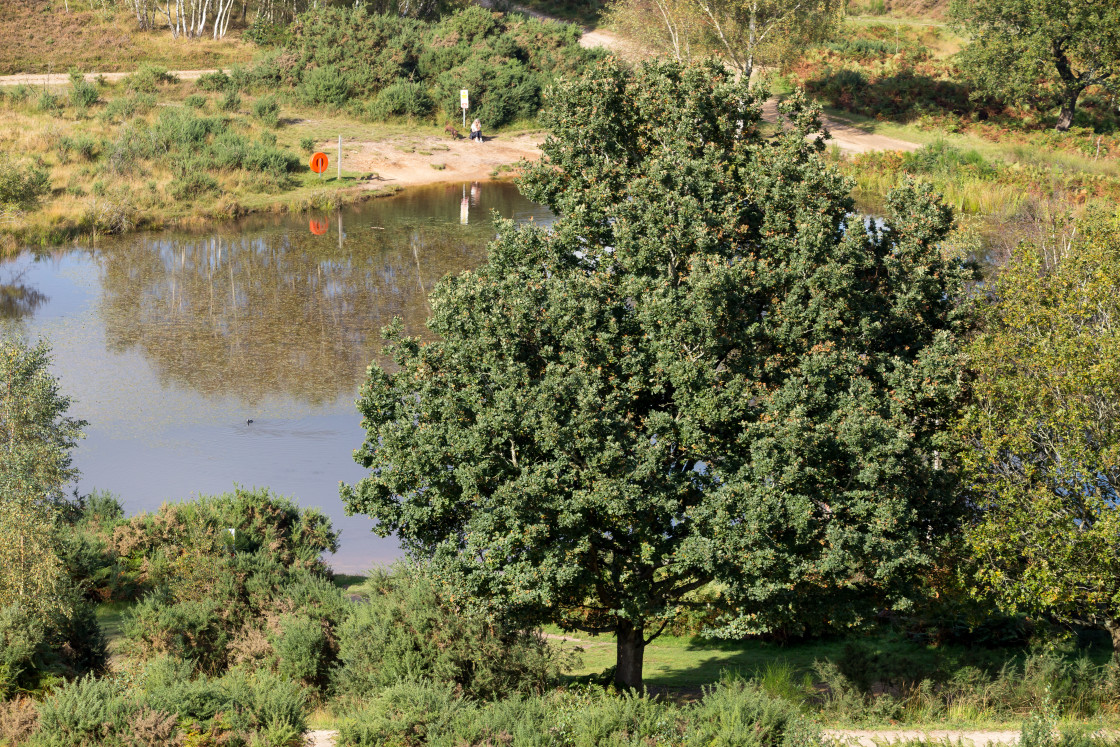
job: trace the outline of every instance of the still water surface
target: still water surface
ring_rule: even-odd
[[[364,473],[351,459],[363,436],[353,401],[369,364],[379,359],[380,328],[399,315],[409,333],[427,336],[428,292],[443,275],[478,266],[494,233],[490,211],[520,221],[550,219],[546,210],[522,198],[511,184],[484,183],[415,189],[326,216],[258,217],[199,233],[155,233],[35,255],[29,252],[0,264],[0,328],[50,340],[62,389],[76,400],[71,413],[90,423],[74,458],[82,474],[79,490],[106,489],[118,495],[129,513],[155,509],[163,502],[231,490],[234,485],[267,487],[325,511],[342,531],[342,550],[330,561],[338,571],[359,571],[399,555],[398,542],[371,535],[369,519],[345,516],[337,494],[339,481],[354,482]]]

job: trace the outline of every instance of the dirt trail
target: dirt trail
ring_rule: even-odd
[[[908,741],[921,739],[926,741],[944,742],[965,747],[998,747],[1002,745],[1014,745],[1018,743],[1020,735],[1019,731],[944,730],[825,730],[824,735],[826,743],[831,743],[840,747],[878,747]],[[331,730],[317,730],[305,733],[305,747],[334,747],[339,732]]]
[[[0,76],[0,86],[30,85],[37,86],[60,86],[69,84],[68,74],[64,73],[43,74],[39,73],[29,74],[20,74]],[[99,76],[110,82],[118,82],[132,73],[124,72],[113,72],[99,73],[93,72],[82,75],[86,81],[94,82]],[[203,70],[183,70],[167,71],[172,75],[176,76],[181,80],[195,80],[205,74],[217,72],[216,68]]]

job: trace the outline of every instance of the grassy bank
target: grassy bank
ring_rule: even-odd
[[[71,66],[101,72],[132,71],[144,63],[161,65],[173,69],[210,69],[248,62],[255,51],[253,45],[241,41],[236,25],[230,36],[222,40],[173,38],[164,24],[151,31],[140,31],[133,16],[121,5],[85,0],[5,0],[0,6],[0,75],[53,72],[63,76]]]
[[[376,174],[346,166],[357,141],[423,136],[447,138],[447,133],[433,125],[403,120],[386,123],[365,122],[338,110],[324,111],[279,101],[270,94],[215,90],[214,78],[180,82],[155,67],[148,67],[118,83],[70,84],[53,88],[17,86],[0,90],[0,149],[9,155],[0,159],[0,181],[8,185],[7,199],[0,185],[0,231],[9,246],[57,243],[82,235],[120,233],[139,228],[160,228],[263,211],[277,212],[322,209],[397,191],[392,185],[377,185]],[[320,178],[306,164],[311,152],[322,148],[331,156],[330,169]],[[335,140],[340,134],[346,141],[341,179],[335,170]]]

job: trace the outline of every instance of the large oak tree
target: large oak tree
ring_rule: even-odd
[[[633,71],[609,61],[555,93],[543,161],[529,169],[521,188],[559,216],[549,228],[501,223],[486,265],[443,281],[433,293],[430,326],[441,340],[426,345],[388,329],[395,369],[372,366],[358,403],[368,437],[356,456],[370,474],[342,494],[349,510],[372,515],[381,534],[398,533],[409,554],[427,559],[457,603],[488,610],[514,626],[554,621],[564,628],[617,635],[617,683],[640,688],[644,648],[687,603],[689,592],[717,582],[725,614],[719,633],[761,631],[825,610],[834,623],[854,623],[874,605],[904,598],[913,574],[928,566],[934,545],[954,524],[952,478],[939,457],[949,446],[942,428],[959,393],[956,296],[962,273],[941,257],[938,245],[950,228],[951,213],[925,190],[909,185],[888,200],[886,225],[865,224],[853,211],[848,182],[822,159],[818,117],[798,100],[785,107],[790,128],[771,138],[759,130],[763,95],[720,67],[650,64]]]
[[[983,92],[1042,107],[1055,106],[1060,109],[1056,129],[1063,132],[1071,126],[1079,98],[1088,86],[1098,85],[1116,91],[1120,81],[1120,4],[1112,0],[952,0],[951,15],[974,38],[959,57],[962,65]]]

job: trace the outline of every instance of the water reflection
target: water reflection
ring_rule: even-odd
[[[341,570],[359,570],[398,554],[397,542],[370,537],[368,519],[345,516],[337,496],[338,481],[355,482],[363,474],[350,456],[363,438],[353,401],[368,366],[380,348],[380,327],[399,315],[409,333],[427,336],[428,293],[441,276],[480,264],[493,233],[491,211],[520,220],[547,218],[547,212],[521,198],[512,186],[485,183],[414,190],[328,215],[262,216],[206,233],[182,232],[135,236],[94,247],[72,248],[0,262],[0,299],[11,297],[0,312],[0,330],[15,323],[31,337],[47,337],[55,349],[55,370],[65,391],[76,399],[72,414],[91,423],[76,455],[84,492],[99,487],[119,494],[129,511],[153,509],[165,500],[228,490],[235,484],[270,487],[307,505],[323,507],[343,532],[342,549],[332,562]],[[459,224],[463,194],[469,194],[469,225]]]
[[[47,296],[35,288],[25,284],[26,270],[15,271],[9,270],[5,276],[0,274],[0,319],[9,320],[16,320],[33,313],[40,306],[48,300]]]

